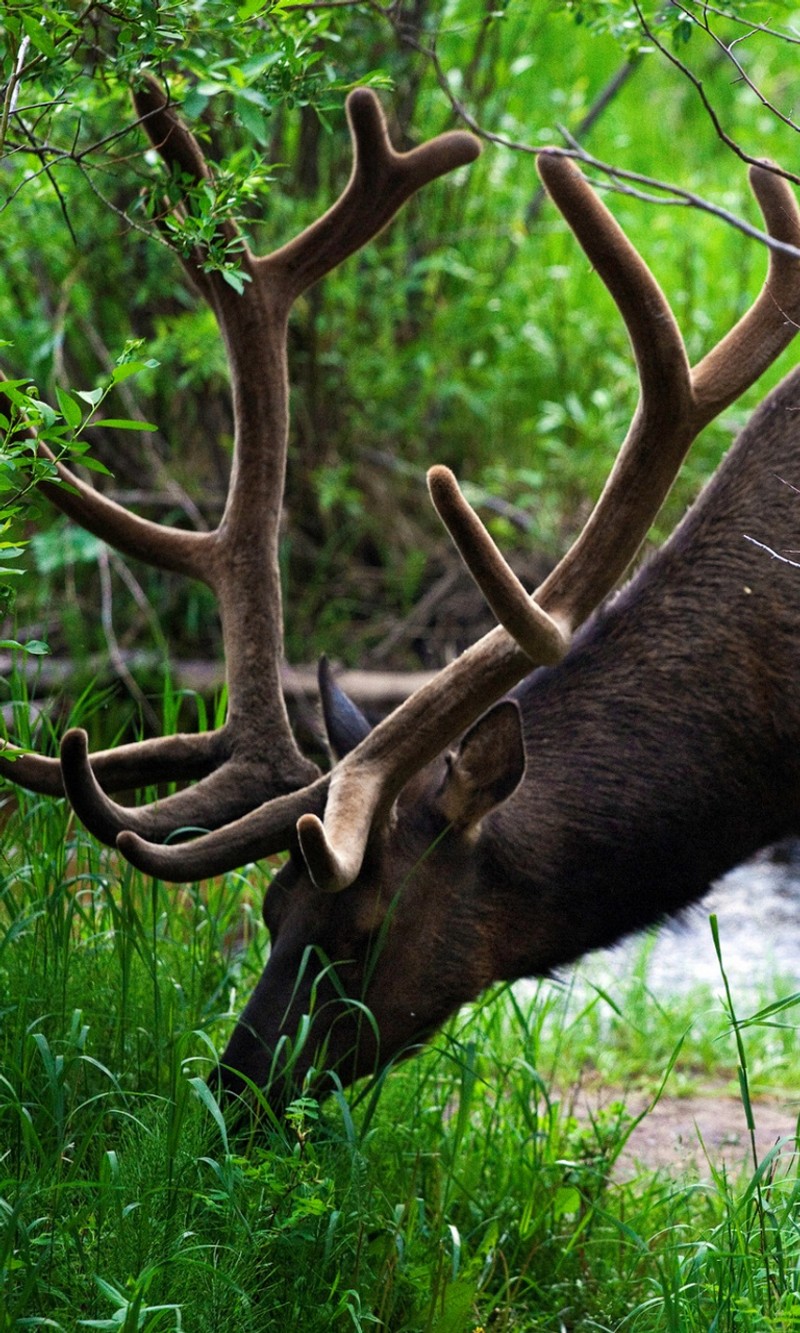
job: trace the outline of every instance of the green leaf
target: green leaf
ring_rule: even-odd
[[[80,460],[81,466],[98,473],[102,475],[113,476],[109,469],[99,460],[89,455],[83,454]]]
[[[238,7],[237,12],[237,19],[244,23],[269,5],[269,0],[245,0],[245,3]]]
[[[77,397],[84,401],[92,407],[96,407],[103,398],[105,390],[102,388],[95,388],[97,389],[84,391],[78,390],[75,391]]]
[[[196,92],[201,95],[209,98],[218,94],[226,89],[226,84],[216,79],[207,79],[199,82],[197,86]]]
[[[79,427],[83,417],[83,411],[71,394],[57,386],[56,395],[60,410],[68,426],[73,430]]]
[[[126,419],[112,418],[96,419],[87,425],[93,427],[103,427],[135,431],[153,431],[157,430],[157,426],[152,423]]]
[[[33,397],[28,400],[29,408],[39,413],[46,428],[56,425],[57,416],[54,410],[48,403]]]
[[[196,120],[202,115],[208,104],[209,98],[199,93],[196,89],[192,89],[186,95],[183,101],[182,108],[184,114],[188,120]]]
[[[264,111],[256,105],[252,104],[251,100],[242,96],[235,99],[235,107],[238,117],[244,127],[258,144],[266,144],[268,138],[267,121]]]
[[[40,640],[31,639],[24,643],[11,639],[0,640],[0,649],[7,650],[16,649],[37,656],[46,655],[50,653],[49,645]]]
[[[111,384],[118,384],[141,372],[143,369],[156,369],[160,364],[154,357],[144,361],[140,360],[126,362],[115,367],[112,372],[111,379]]]
[[[56,59],[56,49],[45,25],[36,21],[33,17],[23,13],[21,19],[26,34],[35,48],[51,59]]]
[[[2,393],[15,403],[21,401],[22,397],[18,391],[21,388],[30,384],[30,379],[5,380],[0,381],[0,393]]]
[[[244,274],[241,270],[237,270],[226,268],[221,269],[221,275],[226,282],[240,295],[243,293],[245,281],[249,280],[249,275]]]

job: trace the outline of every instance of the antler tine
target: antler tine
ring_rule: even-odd
[[[578,169],[567,159],[545,152],[537,163],[543,183],[611,294],[626,324],[638,371],[641,392],[633,420],[596,507],[577,540],[534,595],[539,604],[577,627],[616,584],[640,547],[677,474],[696,431],[690,369],[681,335],[667,300],[651,272]]]
[[[372,90],[360,87],[349,94],[346,105],[353,150],[353,170],[344,192],[328,211],[292,241],[257,263],[284,277],[290,302],[380,232],[408,199],[424,185],[457,168],[473,161],[480,154],[480,144],[473,135],[460,131],[445,133],[407,152],[398,153],[391,145],[385,118],[378,99]]]
[[[560,624],[532,600],[475,512],[463,496],[452,471],[441,464],[428,470],[427,478],[430,496],[438,515],[448,530],[471,575],[499,622],[526,653],[532,663],[537,665],[556,664],[569,647],[569,626]]]
[[[248,812],[223,828],[185,843],[158,846],[129,830],[121,831],[117,839],[118,850],[142,872],[169,882],[184,882],[225,873],[248,863],[288,849],[287,830],[294,830],[299,820],[315,809],[320,814],[324,810],[330,775],[323,775],[316,782],[301,790],[278,797],[259,808]]]
[[[81,822],[99,841],[113,847],[121,831],[130,830],[157,844],[181,831],[200,833],[233,823],[245,813],[312,786],[320,775],[317,766],[301,757],[293,766],[290,755],[283,765],[274,768],[269,759],[239,760],[232,748],[234,727],[224,726],[212,732],[162,737],[120,748],[121,759],[115,765],[98,763],[99,754],[89,754],[86,734],[80,727],[69,730],[62,739],[59,761],[23,754],[12,762],[0,756],[0,773],[26,787],[53,795],[66,794]],[[114,801],[106,792],[178,780],[191,781],[194,785],[133,808]],[[31,760],[25,776],[16,777],[17,764]],[[135,754],[136,744],[152,746],[144,757]],[[57,764],[61,775],[60,789],[49,766]],[[284,846],[292,828],[286,827]]]
[[[141,744],[149,747],[150,758],[137,753],[135,745],[129,747],[132,774],[120,762],[118,770],[130,786],[150,785],[171,779],[177,766],[183,779],[199,779],[194,785],[143,806],[131,808],[110,800],[97,778],[114,790],[116,771],[107,776],[104,765],[97,762],[99,756],[89,756],[87,735],[81,728],[68,730],[61,741],[61,767],[64,791],[79,818],[97,839],[113,847],[120,832],[128,829],[151,841],[161,841],[177,834],[200,833],[218,828],[222,810],[226,825],[246,811],[283,798],[290,786],[282,777],[266,775],[257,763],[248,766],[232,760],[225,731],[166,737]]]
[[[206,732],[199,735],[180,734],[134,742],[112,749],[95,752],[91,759],[93,773],[110,789],[169,781],[178,775],[187,779],[202,779],[221,762],[221,741],[219,732]],[[0,772],[27,789],[49,796],[62,797],[65,793],[61,762],[57,759],[3,747],[0,752]],[[3,748],[11,750],[15,757],[12,761],[3,755]]]
[[[790,343],[794,337],[800,320],[800,257],[779,249],[770,249],[768,274],[757,299],[737,324],[692,370],[693,389],[698,421],[705,425],[749,387]],[[784,178],[777,174],[773,163],[750,167],[749,182],[763,216],[767,232],[772,239],[798,250],[800,246],[800,212],[794,193]]]

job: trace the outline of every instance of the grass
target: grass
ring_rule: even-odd
[[[443,1333],[479,1330],[780,1330],[800,1327],[800,1189],[796,1159],[784,1152],[750,1164],[741,1179],[711,1165],[704,1180],[614,1170],[635,1121],[625,1090],[644,1088],[650,1098],[720,1076],[740,1081],[743,1131],[759,1115],[750,1072],[763,1069],[780,1033],[780,1079],[797,1087],[796,1012],[790,1003],[750,1023],[737,1018],[732,995],[723,1009],[707,994],[660,1004],[647,994],[646,957],[615,993],[543,982],[524,999],[509,991],[465,1011],[432,1048],[379,1081],[318,1103],[301,1098],[280,1125],[248,1145],[233,1142],[203,1079],[259,967],[262,939],[254,924],[268,872],[260,870],[180,891],[143,880],[82,834],[60,805],[23,795],[6,824],[0,886],[0,1329],[210,1330],[383,1330]],[[592,1116],[576,1113],[578,1088],[599,1081],[620,1090],[617,1102]]]

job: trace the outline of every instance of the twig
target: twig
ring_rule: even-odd
[[[795,568],[800,569],[800,563],[782,555],[769,546],[744,533],[744,539],[760,549],[766,551],[770,556],[783,563]]]
[[[792,36],[789,32],[772,28],[767,25],[755,22],[750,19],[719,8],[703,0],[702,7],[705,13],[711,13],[732,23],[747,27],[749,31],[757,32],[780,38],[790,44],[800,45],[800,37]],[[696,17],[689,11],[685,11],[692,18]]]
[[[600,187],[605,185],[621,194],[650,203],[693,208],[717,218],[768,248],[795,258],[800,258],[800,248],[774,238],[735,214],[695,193],[666,181],[615,166],[593,156],[577,145],[566,149],[549,147],[541,148],[488,130],[482,126],[453,91],[436,51],[419,43],[414,39],[409,39],[418,51],[430,60],[438,82],[456,115],[481,139],[513,151],[535,156],[544,151],[569,157],[590,167],[609,179],[595,183]],[[800,176],[756,158],[748,158],[740,148],[737,154],[750,162],[770,170],[799,186]],[[635,187],[644,186],[646,190],[658,191],[655,196]]]
[[[30,44],[30,37],[26,34],[21,40],[14,66],[6,88],[2,114],[0,121],[0,153],[2,153],[10,118],[14,115],[19,94],[27,51]]]
[[[572,132],[575,141],[579,141],[585,137],[640,65],[643,58],[642,52],[638,52],[621,67],[604,86],[582,119]],[[547,196],[544,187],[540,186],[534,194],[526,211],[525,220],[528,227],[532,227],[537,220]]]
[[[677,0],[672,1],[683,14],[705,32],[733,65],[741,79],[754,94],[765,108],[780,121],[795,131],[800,131],[800,125],[784,113],[762,93],[761,89],[756,85],[734,53],[733,48],[754,34],[757,28],[751,28],[730,43],[724,42],[712,29],[707,16],[709,11],[704,7],[704,18],[700,19]]]
[[[656,48],[694,87],[718,137],[739,158],[750,165],[764,165],[763,160],[746,152],[728,132],[724,129],[715,109],[709,100],[702,82],[694,72],[661,42],[649,26],[638,4],[638,0],[634,0],[634,7],[645,35]],[[738,62],[727,47],[715,37],[708,25],[701,24],[697,18],[680,5],[681,10],[699,27],[703,27],[724,51],[753,91],[758,91],[747,77]],[[785,123],[795,129],[799,127],[780,113],[761,97],[762,103],[772,111]],[[787,172],[780,172],[795,183],[800,184],[800,177]]]

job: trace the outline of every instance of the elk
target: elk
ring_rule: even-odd
[[[269,1086],[276,1102],[329,1069],[345,1084],[414,1049],[457,1009],[495,981],[542,974],[678,911],[703,896],[711,881],[761,847],[800,830],[800,574],[774,555],[797,547],[800,471],[800,370],[771,392],[668,543],[616,594],[696,435],[752,383],[791,341],[800,313],[800,215],[788,185],[768,164],[751,169],[751,184],[772,243],[764,289],[737,325],[692,369],[667,298],[577,167],[553,150],[538,156],[543,184],[616,302],[629,334],[640,383],[639,403],[605,488],[582,532],[548,578],[530,595],[519,583],[447,469],[436,465],[429,474],[430,497],[500,624],[372,729],[321,665],[319,690],[332,758],[326,773],[302,754],[291,731],[280,688],[282,625],[276,546],[288,434],[286,332],[290,307],[301,292],[376,234],[417,188],[476,157],[477,141],[456,131],[402,154],[394,151],[375,95],[360,88],[347,100],[354,164],[345,192],[324,216],[269,256],[256,257],[228,221],[223,239],[239,242],[245,283],[239,295],[195,251],[182,261],[194,286],[215,311],[229,357],[236,426],[229,495],[219,527],[211,533],[180,532],[136,517],[62,469],[72,489],[47,488],[63,511],[120,550],[209,583],[219,599],[230,705],[217,731],[157,738],[90,755],[81,729],[64,735],[59,760],[20,754],[2,770],[15,782],[68,799],[87,828],[147,873],[178,883],[218,874],[280,851],[289,856],[267,891],[263,915],[272,940],[268,961],[220,1059],[220,1085],[232,1094]],[[211,167],[159,84],[145,76],[133,96],[138,116],[169,169],[194,182],[210,178]],[[166,781],[186,784],[157,802],[130,808],[111,799],[114,792]]]

